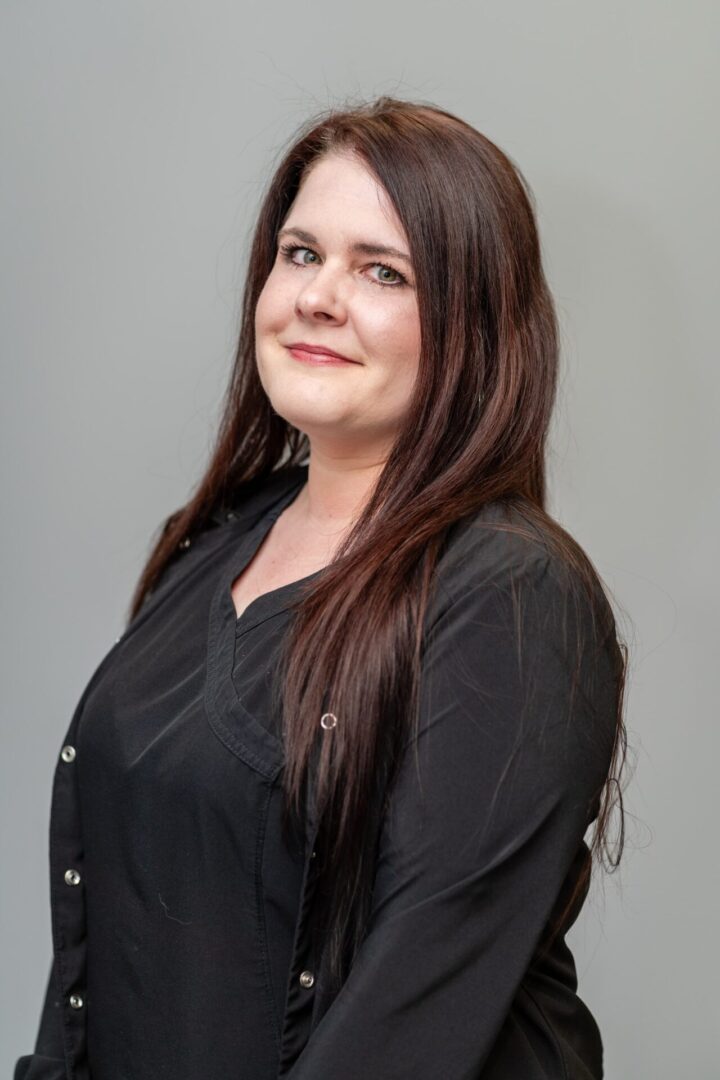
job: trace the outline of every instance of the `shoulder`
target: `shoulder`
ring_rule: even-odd
[[[430,623],[462,623],[491,610],[505,614],[515,632],[535,633],[545,648],[569,644],[572,637],[581,648],[583,641],[599,644],[615,637],[615,620],[611,605],[591,560],[567,530],[559,529],[565,540],[561,545],[554,544],[550,529],[544,529],[521,505],[493,500],[475,514],[454,526],[437,566],[437,586]]]
[[[437,567],[443,587],[436,592],[433,617],[426,630],[422,660],[424,705],[432,725],[440,715],[452,720],[455,735],[471,760],[487,732],[501,743],[506,737],[513,746],[534,736],[560,751],[577,754],[576,761],[584,760],[587,748],[600,749],[600,760],[605,764],[615,736],[617,697],[623,664],[612,609],[589,559],[586,566],[554,548],[539,529],[517,509],[492,503],[456,529]],[[519,529],[489,528],[489,524],[517,525]],[[582,550],[570,540],[569,551]]]
[[[261,515],[274,503],[292,491],[299,490],[307,481],[308,465],[295,464],[283,466],[270,472],[259,475],[238,486],[227,499],[220,502],[214,507],[210,516],[212,524],[220,526],[240,520],[249,522]]]
[[[175,551],[170,554],[153,589],[146,594],[145,603],[153,596],[174,586],[180,577],[206,559],[212,558],[227,546],[234,544],[255,526],[273,506],[303,485],[307,478],[307,465],[286,465],[271,472],[256,476],[240,485],[225,499],[218,499],[209,511],[178,544]],[[177,517],[185,511],[181,507],[162,520],[155,535],[161,537],[167,532]]]
[[[455,524],[451,529],[437,568],[438,591],[447,603],[456,600],[473,590],[480,590],[484,587],[508,585],[520,579],[538,582],[550,569],[562,574],[562,560],[552,549],[545,534],[517,505],[503,501],[492,501],[470,516]]]

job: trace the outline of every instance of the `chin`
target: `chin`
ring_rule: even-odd
[[[306,433],[336,430],[346,430],[350,420],[347,409],[347,403],[340,401],[336,402],[326,394],[321,401],[316,394],[303,395],[299,388],[295,386],[296,393],[287,393],[287,383],[283,392],[268,396],[275,412],[291,425]]]

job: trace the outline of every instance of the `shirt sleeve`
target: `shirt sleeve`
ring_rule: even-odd
[[[589,824],[610,764],[616,721],[617,640],[607,621],[593,619],[589,601],[580,599],[548,556],[537,554],[524,566],[497,572],[490,581],[467,587],[438,617],[424,653],[418,727],[405,746],[381,829],[370,925],[349,974],[288,1073],[288,1080],[395,1078],[461,1080],[480,1075],[513,1001]],[[583,635],[579,679],[575,679],[579,632]]]
[[[62,1004],[56,982],[56,961],[52,960],[33,1054],[24,1055],[16,1060],[12,1080],[65,1080],[66,1074],[63,1044],[62,1011]]]

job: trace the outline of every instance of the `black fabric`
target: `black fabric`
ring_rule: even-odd
[[[89,680],[62,741],[54,778],[50,841],[53,960],[34,1053],[17,1059],[14,1080],[201,1080],[594,1080],[603,1076],[603,1046],[596,1021],[577,993],[575,964],[562,934],[544,958],[538,952],[546,927],[588,856],[585,840],[612,750],[617,653],[613,635],[600,642],[587,605],[573,606],[565,573],[539,540],[483,529],[484,523],[520,513],[494,503],[454,530],[438,567],[439,587],[428,614],[419,731],[407,740],[382,826],[370,928],[349,977],[335,997],[315,978],[316,936],[312,930],[315,824],[309,820],[286,845],[281,834],[283,746],[271,690],[291,603],[314,574],[256,598],[237,620],[229,587],[308,477],[305,465],[269,477],[235,512],[192,540]],[[588,634],[579,687],[570,710],[576,631]]]

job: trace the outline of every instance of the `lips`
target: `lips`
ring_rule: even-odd
[[[317,363],[331,363],[340,364],[357,362],[346,356],[328,347],[301,342],[295,342],[286,346],[296,359]]]

